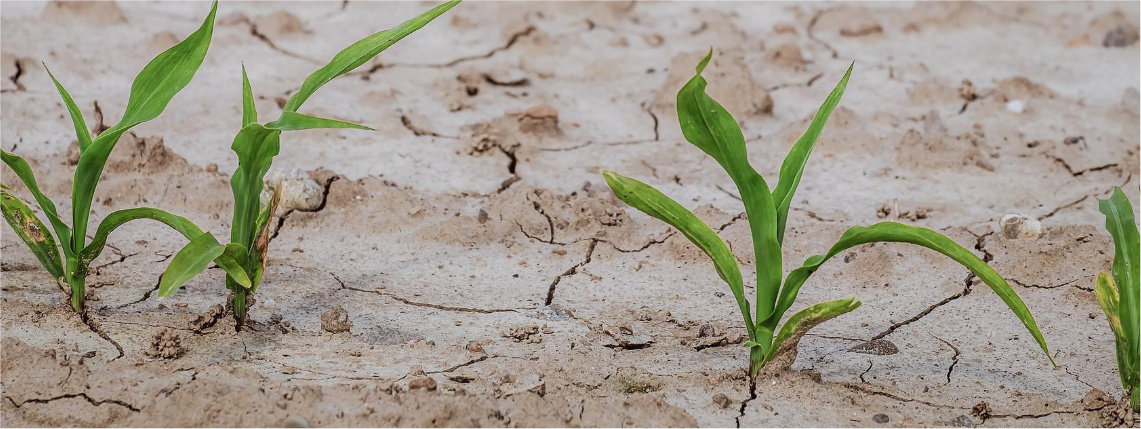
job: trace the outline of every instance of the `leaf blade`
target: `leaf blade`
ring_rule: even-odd
[[[1099,199],[1099,210],[1106,216],[1105,227],[1113,238],[1115,250],[1112,268],[1112,273],[1120,298],[1118,311],[1121,321],[1122,333],[1127,345],[1126,366],[1118,369],[1136,383],[1138,377],[1139,359],[1141,343],[1141,334],[1139,324],[1139,284],[1141,277],[1141,243],[1132,206],[1120,187],[1116,187],[1108,199]]]
[[[421,28],[459,3],[461,0],[453,0],[435,7],[391,29],[372,34],[354,43],[340,52],[326,65],[308,76],[297,93],[290,97],[284,108],[284,112],[295,112],[322,86],[333,79],[358,67],[397,42]]]
[[[121,121],[96,137],[86,151],[82,153],[75,172],[72,195],[74,239],[70,246],[77,253],[83,250],[92,200],[104,167],[111,152],[121,136],[132,127],[155,118],[164,110],[174,96],[188,84],[205,58],[212,37],[214,18],[218,7],[215,0],[209,14],[199,29],[177,44],[152,59],[135,78],[125,113]]]
[[[948,238],[934,231],[893,222],[883,222],[868,226],[859,226],[848,229],[826,255],[816,255],[807,259],[803,266],[790,273],[786,280],[775,310],[763,323],[769,326],[774,326],[786,310],[794,303],[800,288],[810,275],[829,259],[839,253],[854,246],[876,242],[900,242],[918,245],[938,252],[949,257],[967,268],[992,289],[1006,304],[1032,335],[1037,343],[1053,364],[1053,359],[1035,320],[1027,307],[1010,286],[996,271],[972,253]]]
[[[807,161],[832,111],[837,107],[846,87],[854,65],[854,62],[847,70],[843,77],[826,99],[814,116],[808,128],[796,142],[783,161],[777,185],[773,192],[777,213],[777,227],[778,241],[783,243],[783,238],[788,214],[793,196],[800,181]]]
[[[47,67],[46,63],[42,63],[49,76],[59,92],[72,121],[81,153],[89,147],[92,141],[91,136],[81,112],[70,95]]]
[[[80,253],[81,260],[88,262],[95,260],[101,253],[109,236],[113,231],[127,222],[143,219],[155,220],[170,227],[188,239],[192,239],[202,234],[202,230],[191,221],[183,217],[158,209],[146,207],[138,207],[116,211],[109,214],[100,222],[90,243]]]
[[[231,186],[235,201],[233,219],[231,230],[231,242],[242,244],[248,248],[252,246],[254,237],[254,225],[260,211],[260,195],[264,185],[263,178],[270,168],[273,159],[280,151],[280,131],[268,129],[256,122],[245,127],[237,134],[231,147],[238,157],[238,166],[231,179]]]
[[[41,192],[30,166],[22,157],[0,149],[0,159],[13,170],[30,192],[54,230],[61,246],[63,246],[65,256],[73,256],[70,246],[71,231],[58,215],[56,207],[53,201]]]
[[[243,103],[243,115],[242,126],[243,128],[248,125],[253,123],[257,123],[258,116],[253,96],[252,89],[247,75],[245,67],[243,63],[242,67],[243,89],[242,99]]]
[[[361,125],[344,121],[315,117],[293,112],[283,112],[281,116],[278,120],[266,124],[265,127],[272,130],[283,131],[293,131],[317,129],[347,129],[372,130],[371,128]]]
[[[862,303],[851,296],[842,299],[817,303],[793,315],[780,329],[772,345],[765,356],[767,362],[776,354],[781,351],[781,346],[795,348],[803,335],[816,326],[824,322],[852,311],[859,307]],[[792,343],[784,343],[792,339]]]
[[[244,281],[243,286],[249,287],[249,280],[245,273],[233,258],[223,256],[227,249],[226,245],[220,244],[211,233],[205,232],[194,238],[176,254],[162,276],[158,290],[160,299],[171,296],[185,283],[205,270],[211,262],[216,262],[230,275],[240,282]]]
[[[18,236],[28,247],[41,264],[57,281],[65,275],[62,260],[56,243],[44,225],[24,201],[4,190],[0,192],[0,211],[7,222]]]
[[[771,312],[779,291],[783,269],[782,254],[777,236],[777,216],[772,194],[766,182],[749,163],[743,135],[736,121],[728,111],[706,93],[707,82],[701,75],[713,56],[712,48],[695,69],[695,76],[678,92],[677,99],[678,118],[683,134],[688,141],[714,158],[727,172],[740,192],[749,221],[757,269],[756,314],[758,319]]]
[[[604,178],[617,197],[631,206],[672,226],[683,234],[712,260],[719,277],[729,285],[743,315],[750,338],[755,340],[750,305],[744,294],[743,280],[735,258],[723,240],[706,224],[678,203],[647,184],[611,171],[603,171]]]

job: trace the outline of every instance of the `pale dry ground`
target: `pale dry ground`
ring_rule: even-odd
[[[141,221],[116,231],[92,278],[91,328],[64,307],[64,295],[4,226],[0,423],[12,426],[278,425],[295,415],[313,425],[854,426],[1095,426],[1102,403],[1090,391],[1119,392],[1110,336],[1091,289],[1096,273],[1109,268],[1113,250],[1094,199],[1120,184],[1138,201],[1138,46],[1102,47],[1105,34],[1120,25],[1137,27],[1137,3],[1044,4],[514,3],[465,3],[350,76],[331,83],[307,104],[306,113],[364,123],[377,131],[321,131],[286,134],[276,168],[311,170],[328,191],[323,210],[283,215],[249,328],[236,333],[228,317],[202,332],[187,324],[226,298],[220,270],[212,269],[161,303],[153,293],[160,272],[185,240],[158,224]],[[805,287],[795,308],[856,293],[864,307],[817,328],[801,344],[793,370],[760,380],[753,400],[744,375],[747,356],[736,306],[704,255],[668,227],[617,202],[599,177],[604,168],[645,180],[694,209],[736,248],[747,278],[752,275],[748,229],[727,175],[680,136],[672,99],[710,45],[718,52],[707,74],[711,91],[742,123],[753,164],[774,184],[782,157],[847,66],[856,61],[850,85],[809,163],[791,214],[785,269],[826,250],[847,226],[873,223],[884,204],[902,211],[926,210],[927,218],[903,221],[939,230],[992,261],[1032,309],[1061,367],[1055,370],[1000,299],[948,259],[907,245],[861,246],[822,268]],[[236,166],[229,145],[240,119],[240,63],[246,63],[264,120],[336,49],[427,8],[431,3],[222,3],[210,53],[195,79],[160,117],[121,140],[97,193],[95,220],[116,209],[147,205],[185,215],[225,237],[231,208],[228,174]],[[94,100],[113,124],[124,107],[132,78],[147,60],[197,27],[207,3],[101,3],[83,7],[4,2],[2,12],[2,146],[30,160],[45,191],[68,213],[70,123],[40,61],[49,64],[94,124]],[[1038,240],[1010,240],[995,231],[1006,212],[1040,217],[1046,234]],[[183,354],[173,361],[147,357],[153,335],[165,327],[179,332]],[[351,333],[324,332],[319,317],[337,305],[349,312]],[[1005,108],[1010,99],[1026,103],[1021,115]],[[968,79],[978,99],[962,97]],[[13,173],[4,168],[4,184],[17,185]]]

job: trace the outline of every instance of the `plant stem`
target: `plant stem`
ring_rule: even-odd
[[[247,304],[246,300],[247,296],[247,291],[243,288],[239,286],[239,287],[233,290],[232,310],[236,320],[236,330],[240,330],[244,324],[247,314]]]
[[[765,353],[761,347],[752,347],[750,350],[750,364],[749,369],[750,379],[754,379],[764,365]]]
[[[71,288],[71,292],[70,301],[72,309],[77,313],[82,314],[84,313],[85,300],[85,276],[81,275],[75,276],[68,276],[67,281]]]

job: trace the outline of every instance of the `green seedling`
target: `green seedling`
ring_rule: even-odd
[[[685,138],[714,159],[725,169],[740,192],[751,230],[756,266],[755,314],[750,309],[741,272],[730,249],[710,227],[678,203],[646,184],[610,171],[602,173],[616,196],[631,206],[676,228],[713,260],[717,273],[729,286],[739,306],[748,334],[746,345],[750,351],[750,374],[754,377],[761,368],[789,350],[793,351],[803,334],[818,324],[853,310],[862,304],[853,297],[815,304],[791,316],[778,331],[778,325],[787,310],[793,306],[800,288],[823,263],[844,250],[859,245],[877,242],[901,242],[915,244],[940,252],[963,265],[994,290],[1022,322],[1049,358],[1046,344],[1029,310],[1004,279],[981,259],[946,237],[928,229],[891,222],[849,228],[825,255],[812,256],[783,280],[782,247],[788,212],[807,160],[830,114],[840,100],[851,72],[850,68],[816,114],[805,133],[798,139],[783,162],[777,186],[771,191],[765,180],[748,162],[743,135],[735,119],[718,103],[705,93],[707,83],[701,74],[713,55],[712,51],[696,66],[696,74],[677,94],[677,108],[679,120]]]
[[[309,116],[296,112],[319,88],[335,78],[357,68],[400,40],[424,26],[460,2],[456,0],[438,6],[391,29],[373,34],[354,43],[337,54],[330,62],[307,77],[299,91],[292,95],[275,121],[259,124],[251,87],[243,65],[243,107],[242,128],[236,136],[231,147],[238,157],[238,166],[231,179],[234,203],[230,242],[223,245],[208,231],[193,238],[172,260],[161,280],[158,291],[160,298],[169,297],[186,282],[203,271],[213,261],[226,270],[226,287],[231,291],[232,309],[239,329],[244,323],[248,308],[247,298],[257,292],[263,274],[269,237],[268,221],[274,214],[276,197],[263,207],[260,198],[264,185],[263,180],[280,148],[280,135],[285,131],[338,128],[370,129],[357,124]]]
[[[154,208],[135,208],[117,211],[106,216],[96,229],[91,241],[87,242],[88,223],[95,191],[109,155],[122,135],[136,125],[153,119],[162,113],[173,97],[189,83],[204,59],[211,40],[217,2],[199,29],[184,40],[152,59],[135,78],[125,112],[120,122],[94,137],[90,133],[82,115],[72,98],[55,77],[48,72],[62,98],[72,120],[81,154],[75,172],[71,197],[73,219],[70,228],[60,217],[53,201],[41,192],[30,166],[22,157],[5,151],[0,151],[4,163],[10,167],[25,185],[51,226],[50,231],[27,203],[15,196],[7,186],[0,187],[0,206],[5,219],[63,290],[70,293],[70,304],[74,311],[85,315],[85,282],[90,263],[100,255],[110,234],[119,226],[136,219],[153,219],[168,225],[187,237],[196,237],[202,232],[186,219]],[[63,249],[62,259],[58,247]]]
[[[1115,339],[1117,363],[1120,379],[1124,389],[1130,397],[1130,405],[1134,410],[1138,410],[1139,400],[1139,332],[1139,283],[1141,276],[1140,240],[1132,206],[1120,188],[1116,188],[1110,198],[1099,201],[1099,208],[1106,218],[1106,228],[1113,238],[1115,249],[1111,275],[1101,271],[1096,280],[1096,292],[1098,300],[1108,320]]]

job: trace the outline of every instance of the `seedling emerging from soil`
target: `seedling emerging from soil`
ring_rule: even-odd
[[[778,185],[771,191],[766,182],[748,162],[743,135],[735,119],[718,103],[705,93],[706,80],[700,75],[712,57],[712,50],[696,67],[696,75],[678,93],[677,106],[679,121],[685,138],[714,159],[725,169],[741,193],[752,236],[756,265],[755,315],[746,296],[741,271],[728,247],[710,227],[678,203],[646,184],[610,171],[603,171],[605,179],[618,198],[651,216],[666,222],[681,232],[713,260],[718,275],[729,285],[743,316],[749,339],[745,344],[750,350],[750,373],[753,377],[765,365],[783,356],[792,356],[801,336],[818,324],[853,310],[862,304],[853,297],[815,304],[791,316],[778,331],[778,324],[787,310],[792,306],[802,285],[828,259],[851,247],[876,242],[902,242],[920,245],[942,253],[963,265],[993,289],[1023,323],[1049,358],[1046,344],[1030,312],[1004,279],[981,259],[946,237],[928,229],[890,222],[854,227],[846,231],[827,254],[812,256],[799,268],[791,272],[782,284],[782,243],[789,208],[807,160],[829,115],[839,102],[851,72],[850,68],[816,114],[806,132],[799,138],[782,164]]]
[[[100,255],[111,232],[124,223],[137,219],[153,219],[168,225],[189,238],[202,234],[195,225],[183,218],[154,208],[135,208],[116,211],[106,216],[98,227],[90,243],[86,240],[90,212],[95,190],[109,155],[122,135],[136,125],[156,118],[178,92],[188,84],[203,61],[210,44],[217,5],[216,1],[209,14],[199,29],[184,40],[152,59],[135,78],[127,106],[121,121],[93,138],[90,134],[80,111],[64,87],[49,73],[68,110],[74,126],[81,155],[76,168],[72,193],[73,222],[70,227],[61,219],[53,202],[41,192],[29,165],[22,157],[6,152],[0,152],[3,162],[11,168],[28,189],[52,228],[48,229],[28,205],[10,192],[10,188],[3,186],[0,195],[3,217],[65,291],[70,290],[70,302],[74,311],[84,315],[85,282],[89,264]],[[64,250],[62,259],[57,244]]]
[[[227,271],[226,286],[232,293],[232,307],[239,330],[245,320],[248,308],[247,297],[256,293],[263,274],[269,235],[268,221],[273,216],[277,198],[277,192],[270,203],[263,208],[260,199],[264,184],[263,180],[280,148],[280,135],[284,131],[337,128],[370,129],[357,124],[309,116],[296,112],[319,88],[333,79],[358,67],[458,4],[456,0],[438,6],[394,28],[373,34],[352,44],[333,57],[330,63],[308,76],[299,90],[286,103],[280,116],[275,121],[259,124],[251,88],[243,65],[243,108],[242,127],[231,147],[238,157],[238,166],[231,180],[235,203],[230,242],[224,246],[209,232],[202,233],[190,241],[173,259],[160,281],[159,298],[168,297],[187,281],[206,269],[212,260]],[[222,262],[236,261],[235,266],[225,266]]]
[[[1130,406],[1138,410],[1139,378],[1139,311],[1139,282],[1141,278],[1141,260],[1139,256],[1141,244],[1132,207],[1120,188],[1116,188],[1110,198],[1099,201],[1099,208],[1106,218],[1106,228],[1114,239],[1115,251],[1112,267],[1112,277],[1107,272],[1101,272],[1096,279],[1096,293],[1100,304],[1107,317],[1115,338],[1117,363],[1121,382],[1126,393],[1130,395]]]

